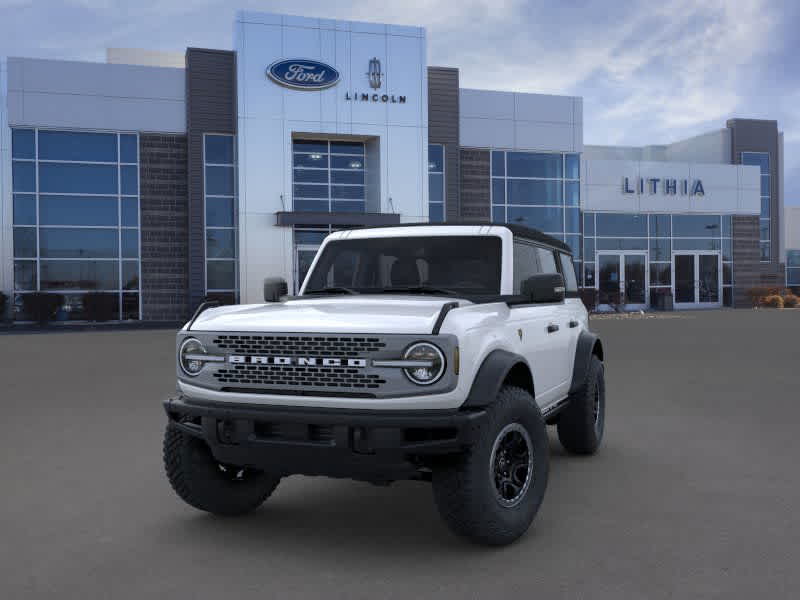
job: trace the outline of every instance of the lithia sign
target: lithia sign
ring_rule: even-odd
[[[641,195],[645,194],[645,189],[650,195],[655,194],[660,191],[665,195],[680,195],[703,196],[705,194],[703,185],[700,179],[691,180],[685,179],[680,180],[672,178],[635,178],[623,177],[622,186],[622,192],[625,194],[634,194]]]
[[[267,76],[274,82],[285,87],[298,90],[322,90],[335,86],[340,80],[340,74],[338,70],[327,64],[319,61],[308,59],[282,59],[271,64],[267,69]],[[379,58],[375,57],[369,61],[368,70],[365,74],[373,92],[346,91],[344,97],[345,101],[406,104],[406,96],[382,93],[376,92],[382,87],[384,75],[381,69],[381,64]]]

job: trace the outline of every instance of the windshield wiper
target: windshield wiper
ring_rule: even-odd
[[[324,287],[326,288],[317,289],[303,292],[303,295],[322,294],[343,294],[352,295],[359,294],[359,292],[353,289],[345,287]]]
[[[407,293],[436,294],[452,296],[461,295],[457,292],[452,290],[433,286],[421,285],[420,286],[398,287],[382,288],[379,293]]]

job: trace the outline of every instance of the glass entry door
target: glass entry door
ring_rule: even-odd
[[[687,252],[673,254],[673,279],[674,301],[675,308],[712,308],[722,306],[720,256],[719,252]]]
[[[643,252],[621,252],[609,253],[597,252],[598,265],[597,284],[599,310],[611,310],[619,307],[625,310],[639,310],[645,308],[647,304],[647,255]]]

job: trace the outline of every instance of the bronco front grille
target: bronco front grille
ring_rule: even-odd
[[[386,383],[385,379],[376,374],[363,373],[360,369],[341,367],[319,367],[272,365],[234,365],[217,370],[213,376],[222,384],[247,384],[263,386],[290,386],[297,387],[375,389]],[[287,353],[286,349],[281,352]]]
[[[294,356],[355,357],[378,351],[386,347],[386,343],[378,337],[332,336],[253,335],[225,335],[215,336],[213,344],[219,348],[235,354],[248,354]]]

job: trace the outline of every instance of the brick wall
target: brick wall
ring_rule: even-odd
[[[189,317],[188,286],[188,205],[187,182],[187,141],[185,135],[149,134],[140,134],[140,186],[142,297],[143,320],[156,321],[184,321]]]
[[[489,222],[491,218],[490,193],[490,154],[489,150],[462,149],[460,153],[460,173],[461,177],[460,194],[461,221],[469,222]]]
[[[751,301],[747,294],[748,290],[755,287],[785,288],[785,271],[783,263],[760,263],[759,234],[759,216],[733,216],[733,248],[734,306],[738,308],[751,307]]]

